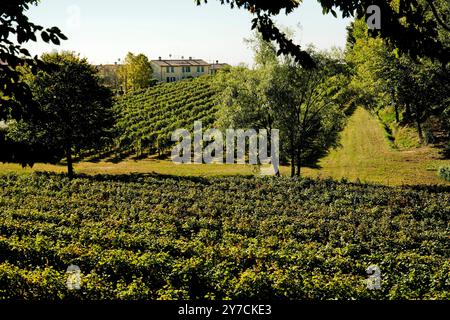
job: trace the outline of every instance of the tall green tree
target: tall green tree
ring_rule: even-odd
[[[8,130],[8,138],[17,143],[25,144],[31,148],[37,145],[45,146],[54,152],[51,156],[61,159],[65,157],[68,169],[68,174],[71,179],[74,175],[73,164],[73,155],[85,150],[98,149],[111,140],[112,134],[111,128],[114,124],[114,114],[112,110],[112,104],[111,91],[99,84],[99,79],[96,68],[90,65],[86,59],[81,59],[73,53],[63,52],[42,55],[42,61],[46,64],[49,71],[41,71],[35,76],[29,74],[25,76],[33,92],[35,101],[37,105],[37,112],[31,118],[9,123]],[[22,163],[29,163],[31,159],[22,159]]]
[[[275,68],[275,74],[269,94],[270,99],[275,109],[277,124],[281,129],[281,137],[284,141],[283,145],[291,160],[291,176],[301,176],[301,166],[316,166],[318,160],[325,156],[331,148],[339,146],[339,132],[344,128],[345,118],[343,106],[339,102],[340,90],[347,84],[347,78],[340,68],[337,61],[324,54],[310,52],[316,63],[316,69],[305,69],[289,59]]]
[[[135,55],[131,52],[127,54],[124,63],[119,70],[119,77],[123,86],[124,92],[134,91],[143,89],[147,88],[151,85],[153,78],[153,71],[149,59],[143,54]]]
[[[398,60],[398,64],[400,71],[400,76],[395,84],[398,93],[396,103],[405,105],[405,121],[415,123],[419,139],[422,144],[427,142],[424,136],[423,125],[432,116],[439,118],[445,117],[444,109],[448,108],[450,100],[450,66],[444,67],[427,59],[422,59],[416,62],[406,55],[402,55]]]
[[[32,93],[27,83],[23,81],[17,68],[21,66],[27,65],[33,73],[36,73],[39,67],[42,67],[37,57],[32,58],[29,52],[24,46],[26,43],[31,41],[36,42],[39,35],[47,43],[51,42],[59,46],[61,40],[67,39],[56,26],[47,29],[30,21],[26,15],[26,11],[33,5],[37,5],[40,2],[36,0],[9,0],[0,2],[0,120],[11,116],[17,119],[23,117],[27,112],[32,103]]]
[[[318,160],[327,154],[330,148],[338,146],[339,140],[339,133],[343,128],[345,120],[344,110],[341,106],[341,91],[349,81],[345,65],[342,61],[326,55],[317,53],[312,50],[308,53],[315,59],[316,69],[304,68],[288,56],[277,59],[275,45],[264,41],[262,37],[257,37],[254,42],[256,67],[252,70],[241,67],[233,69],[228,73],[224,73],[217,78],[219,82],[221,95],[221,108],[219,120],[223,127],[233,127],[263,129],[280,129],[280,155],[283,160],[289,160],[291,164],[291,176],[300,176],[302,166],[315,166]]]
[[[350,85],[357,96],[357,103],[366,107],[366,108],[374,110],[380,107],[380,101],[386,101],[394,97],[390,94],[389,89],[395,88],[395,86],[389,86],[388,82],[397,80],[398,73],[398,65],[392,62],[394,53],[385,43],[380,37],[375,38],[369,37],[367,24],[362,20],[355,20],[348,29],[346,57],[346,61],[352,69],[353,75]]]
[[[275,46],[271,43],[263,40],[261,35],[255,34],[253,38],[245,40],[254,53],[255,69],[250,69],[243,65],[232,68],[226,72],[218,73],[215,81],[219,86],[218,90],[221,102],[226,107],[219,109],[219,117],[218,123],[222,128],[231,127],[241,128],[250,125],[270,131],[273,127],[275,119],[275,111],[268,95],[274,75],[274,69],[279,63],[277,58]]]

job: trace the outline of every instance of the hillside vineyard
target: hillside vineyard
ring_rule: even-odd
[[[203,76],[198,78],[172,83],[160,84],[147,90],[127,95],[119,100],[114,107],[117,111],[119,120],[116,129],[119,131],[117,145],[121,151],[132,151],[139,155],[144,152],[149,154],[166,151],[172,145],[171,134],[177,129],[184,128],[192,131],[194,121],[202,121],[205,128],[210,127],[216,118],[217,107],[215,103],[215,92],[211,84],[211,76]]]

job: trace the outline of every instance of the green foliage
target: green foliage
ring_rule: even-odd
[[[450,48],[447,41],[450,28],[450,7],[447,0],[438,0],[434,1],[428,0],[391,1],[381,0],[363,0],[359,1],[349,0],[318,0],[322,7],[324,14],[331,14],[336,17],[338,12],[342,12],[342,18],[354,17],[365,21],[367,17],[367,9],[372,5],[377,5],[381,10],[381,29],[369,31],[372,36],[379,36],[399,49],[403,53],[408,54],[414,58],[418,57],[427,57],[445,64],[449,62]],[[232,8],[237,7],[249,11],[254,17],[252,21],[252,28],[260,33],[265,41],[275,41],[278,45],[277,55],[291,55],[295,61],[305,67],[314,67],[315,63],[308,51],[303,50],[300,46],[295,44],[289,37],[275,26],[272,17],[282,13],[290,14],[301,5],[302,1],[283,0],[279,1],[255,0],[220,0],[222,4],[229,4]],[[199,5],[208,0],[195,0]]]
[[[24,140],[19,142],[15,141],[8,137],[8,128],[0,128],[0,162],[7,163],[19,163],[24,167],[28,166],[32,167],[36,163],[47,163],[56,164],[64,156],[64,152],[54,146],[46,146],[43,141],[36,141],[32,144],[28,141]]]
[[[79,178],[71,181],[60,175],[34,174],[30,175],[3,175],[0,180],[0,299],[223,299],[450,299],[450,273],[448,231],[450,212],[450,193],[448,187],[401,187],[395,188],[319,180],[279,178],[190,178],[145,176],[103,176]],[[65,286],[67,267],[71,264],[79,265],[82,275],[82,290],[69,292]],[[365,283],[367,267],[373,263],[381,268],[382,290],[368,290]]]
[[[350,85],[353,90],[357,93],[357,103],[365,106],[370,109],[376,109],[379,103],[386,100],[386,94],[382,89],[383,85],[382,81],[378,75],[381,70],[385,70],[389,65],[386,62],[391,56],[383,42],[380,38],[373,39],[368,36],[368,31],[366,23],[362,20],[355,20],[352,24],[348,38],[353,42],[347,44],[346,61],[353,69],[353,76]]]
[[[300,66],[288,57],[277,58],[275,44],[264,41],[258,34],[253,40],[249,41],[255,51],[256,67],[252,70],[242,67],[234,68],[229,72],[219,75],[216,82],[219,89],[219,100],[221,104],[218,123],[223,127],[265,129],[269,131],[273,129],[280,129],[280,155],[283,160],[289,160],[292,165],[292,175],[300,175],[300,166],[315,166],[320,158],[326,155],[330,148],[338,147],[339,133],[343,128],[345,121],[345,114],[348,96],[345,92],[349,79],[347,67],[338,53],[323,54],[315,52],[311,49],[309,53],[315,59],[316,69],[306,69]],[[298,172],[293,172],[296,166]]]
[[[287,61],[274,69],[273,82],[268,92],[272,104],[275,108],[275,121],[281,131],[281,138],[284,143],[282,147],[291,160],[292,168],[291,175],[294,175],[293,167],[294,161],[297,167],[296,175],[300,175],[300,166],[316,166],[319,159],[323,158],[331,149],[339,146],[339,134],[345,126],[345,117],[343,106],[346,101],[342,101],[341,94],[348,82],[348,78],[339,65],[339,61],[325,54],[311,53],[316,62],[317,68],[313,70],[301,68]]]
[[[450,167],[443,167],[445,166],[438,168],[438,176],[443,179],[447,181],[450,181]]]
[[[24,13],[32,6],[37,4],[38,0],[10,0],[0,2],[0,14],[1,18],[0,31],[0,121],[11,117],[18,119],[26,116],[32,103],[32,93],[27,83],[23,81],[17,68],[26,65],[30,67],[33,73],[36,73],[41,64],[37,58],[31,58],[29,51],[22,46],[29,41],[36,41],[39,34],[44,42],[51,43],[59,45],[61,40],[67,39],[57,27],[53,27],[45,29],[42,26],[32,23]]]
[[[272,77],[270,69],[251,70],[246,67],[241,66],[231,68],[228,72],[224,72],[217,75],[214,83],[217,88],[218,94],[218,99],[220,106],[217,123],[222,130],[229,128],[262,128],[270,130],[274,125],[274,110],[272,110],[267,94]]]
[[[143,54],[134,55],[131,51],[126,57],[123,65],[119,68],[118,72],[118,76],[122,85],[124,93],[128,93],[130,91],[137,91],[148,88],[152,83],[153,75],[153,71],[148,57]]]
[[[60,159],[65,155],[68,162],[69,175],[72,175],[72,153],[78,153],[84,150],[97,149],[106,144],[112,137],[111,127],[114,123],[114,115],[112,111],[111,91],[100,85],[96,69],[90,65],[85,59],[81,59],[72,53],[64,53],[55,53],[43,55],[42,60],[47,64],[48,72],[40,71],[37,76],[29,75],[28,79],[34,94],[34,99],[37,105],[37,110],[30,119],[8,123],[8,138],[17,143],[28,145],[31,150],[36,146],[44,146],[49,150],[53,150],[56,152],[46,156]],[[16,159],[26,164],[42,158],[34,159],[31,153],[26,159]]]
[[[118,100],[114,107],[119,118],[116,126],[117,138],[117,146],[120,151],[133,151],[140,155],[145,152],[152,153],[156,151],[161,153],[172,145],[171,138],[172,133],[177,129],[185,128],[193,132],[193,123],[197,120],[202,121],[205,128],[211,125],[215,121],[217,109],[215,101],[217,93],[211,84],[211,77],[204,76],[173,83],[166,83],[155,86],[147,90],[126,95]]]
[[[391,45],[387,45],[381,38],[369,38],[367,27],[364,21],[358,20],[353,23],[350,33],[347,54],[347,60],[353,68],[353,78],[351,84],[354,91],[358,93],[358,102],[374,110],[394,107],[396,127],[415,126],[421,144],[427,143],[433,139],[431,131],[425,130],[431,117],[436,117],[445,121],[446,116],[444,110],[448,107],[450,87],[449,65],[439,63],[426,58],[414,58],[406,54],[401,54],[399,50]]]
[[[409,125],[402,125],[396,121],[395,111],[393,107],[385,107],[385,108],[378,110],[377,114],[379,119],[384,127],[386,136],[391,143],[392,147],[398,150],[406,150],[415,148],[420,147],[420,142],[417,136],[417,130]]]

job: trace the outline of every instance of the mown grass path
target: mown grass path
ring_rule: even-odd
[[[305,173],[310,176],[315,176],[339,178],[346,178],[350,180],[358,179],[364,182],[373,182],[391,185],[414,184],[444,184],[445,182],[437,177],[436,172],[439,165],[450,165],[450,161],[441,159],[436,149],[429,147],[418,148],[407,151],[397,151],[390,147],[380,124],[368,111],[359,107],[350,118],[347,127],[342,133],[341,148],[334,150],[320,162],[321,169],[304,169]]]

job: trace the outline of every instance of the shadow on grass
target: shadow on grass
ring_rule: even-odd
[[[352,116],[358,107],[359,106],[355,103],[351,103],[350,106],[349,106],[344,110],[344,114],[349,118]]]
[[[83,160],[78,160],[93,163],[98,163],[102,161],[109,162],[116,164],[121,162],[130,157],[131,153],[132,152],[122,152],[118,153],[116,150],[112,150],[92,157],[86,158]]]
[[[181,176],[155,173],[136,173],[112,175],[110,174],[99,174],[95,175],[81,174],[77,174],[73,180],[80,179],[92,182],[106,182],[129,183],[154,183],[156,179],[162,182],[168,181],[177,182],[183,182],[188,181],[194,183],[208,186],[217,182],[217,180],[226,180],[241,179],[241,181],[262,181],[274,179],[283,179],[285,182],[291,180],[293,183],[300,182],[306,187],[312,184],[323,185],[345,185],[354,188],[367,188],[370,193],[370,189],[401,190],[420,191],[433,194],[450,193],[450,186],[446,185],[415,185],[393,186],[388,186],[380,184],[354,182],[350,182],[345,179],[338,180],[330,178],[316,178],[304,177],[300,178],[278,177],[260,177],[239,175],[233,176],[216,176],[212,177],[190,176]],[[55,177],[66,178],[67,174],[42,171],[38,171],[33,174],[43,175],[50,178]]]

